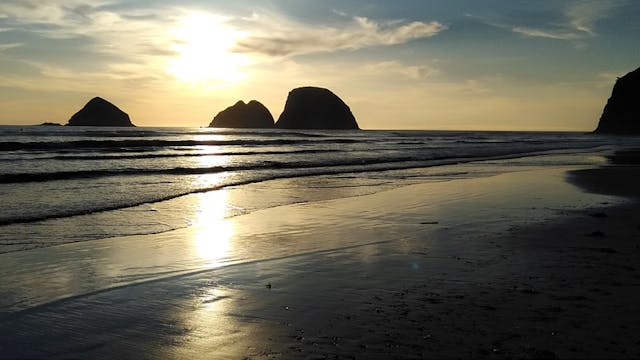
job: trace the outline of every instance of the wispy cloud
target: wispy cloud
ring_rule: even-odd
[[[396,45],[406,43],[413,40],[431,37],[445,30],[446,26],[436,21],[428,22],[380,22],[364,17],[355,17],[342,26],[313,26],[282,18],[276,19],[272,16],[255,16],[251,19],[256,30],[240,41],[235,50],[239,52],[243,52],[280,57],[325,52],[333,52],[341,50],[355,50],[368,47]]]
[[[358,66],[354,66],[353,63],[340,61],[316,63],[309,64],[297,62],[291,59],[287,59],[275,65],[296,79],[303,79],[312,83],[325,79],[331,79],[331,82],[339,83],[345,81],[344,73],[343,69],[350,68],[349,73],[348,82],[355,82],[361,84],[366,84],[372,81],[375,83],[379,81],[385,83],[389,86],[393,83],[399,82],[403,85],[412,84],[422,84],[434,78],[441,73],[438,69],[426,64],[407,64],[397,60],[375,61],[359,61]]]
[[[626,0],[580,0],[570,3],[565,9],[563,15],[565,22],[558,24],[551,24],[541,27],[531,27],[515,26],[511,27],[512,31],[528,37],[536,37],[570,41],[583,40],[597,35],[595,29],[597,21],[608,17],[612,14],[614,9],[626,3]]]
[[[529,37],[535,37],[552,39],[561,40],[578,40],[584,37],[580,34],[569,31],[559,31],[548,29],[535,28],[518,26],[510,27],[513,32]]]
[[[425,80],[439,74],[439,70],[430,66],[424,65],[406,65],[398,61],[392,60],[371,64],[363,65],[363,71],[369,74],[376,75],[384,74],[396,76],[398,75],[403,76],[411,80]]]
[[[96,48],[103,52],[126,50],[131,53],[136,54],[144,53],[164,38],[163,26],[170,26],[175,20],[168,11],[160,12],[163,17],[153,20],[144,17],[145,13],[154,18],[158,16],[158,9],[150,9],[145,12],[141,12],[139,18],[135,18],[136,12],[129,13],[125,15],[109,9],[108,5],[112,5],[114,1],[96,0],[3,0],[0,4],[0,15],[10,20],[13,30],[17,30],[32,33],[48,39],[63,39],[88,38],[94,41]]]
[[[18,24],[29,26],[30,30],[43,29],[55,29],[63,33],[65,29],[69,29],[90,23],[90,15],[96,13],[100,7],[107,5],[111,2],[102,0],[48,0],[44,1],[32,0],[3,0],[0,4],[0,17],[11,19]],[[47,25],[52,27],[43,28],[39,25]]]
[[[14,48],[18,47],[23,46],[23,43],[6,43],[4,44],[0,44],[0,52]]]
[[[516,24],[517,20],[509,19],[485,18],[467,14],[468,17],[477,19],[487,24],[516,33],[525,37],[534,38],[542,38],[573,42],[577,45],[584,44],[584,41],[597,36],[596,25],[598,21],[610,17],[616,9],[628,3],[628,0],[578,0],[571,2],[567,2],[566,6],[561,8],[561,12],[552,18],[542,18],[537,19],[537,24],[531,24],[532,20],[536,23],[536,17],[527,18],[528,25]]]
[[[112,78],[111,71],[115,68],[135,69],[142,74],[162,75],[163,70],[161,64],[165,58],[174,55],[170,48],[171,40],[167,28],[176,23],[180,12],[164,9],[130,10],[125,14],[113,9],[113,1],[96,0],[3,0],[0,4],[0,14],[14,31],[33,35],[49,40],[38,45],[37,53],[45,54],[57,45],[64,46],[69,51],[65,53],[56,48],[56,53],[63,54],[56,58],[44,57],[45,61],[36,55],[15,59],[39,69],[42,76],[51,79],[71,79],[74,73],[76,78]],[[81,55],[87,65],[78,68],[75,59]],[[21,45],[16,42],[12,44],[0,45],[0,51]]]
[[[568,7],[565,14],[569,21],[569,25],[577,32],[591,35],[595,35],[595,26],[597,21],[610,16],[615,8],[625,4],[627,0],[590,0],[586,1],[581,1],[574,3]]]

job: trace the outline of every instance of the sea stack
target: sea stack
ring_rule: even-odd
[[[229,107],[217,114],[211,122],[209,127],[222,128],[274,128],[274,118],[267,108],[261,103],[255,100],[252,100],[246,104],[242,101],[238,101],[235,105]]]
[[[136,126],[131,123],[128,114],[124,112],[110,102],[99,97],[94,97],[80,110],[71,117],[67,125],[72,126],[94,126],[117,127],[131,127]]]
[[[640,135],[640,67],[622,77],[618,78],[613,88],[612,94],[607,103],[604,109],[597,128],[594,132],[605,134],[617,134]]]
[[[360,129],[350,109],[340,98],[328,89],[315,87],[302,87],[290,90],[283,112],[276,123],[276,127],[282,129],[322,129],[347,130]]]

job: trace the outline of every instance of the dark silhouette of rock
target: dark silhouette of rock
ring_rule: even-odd
[[[640,67],[622,77],[618,78],[613,88],[612,94],[607,103],[604,109],[595,133],[618,134],[640,134]]]
[[[276,128],[287,129],[337,129],[342,130],[359,129],[357,122],[350,109],[341,99],[328,89],[313,87],[302,87],[294,89],[290,92],[286,101],[285,107],[276,124]]]
[[[129,127],[136,126],[132,124],[128,115],[110,102],[98,97],[94,97],[80,110],[71,117],[67,125],[72,126],[94,126],[117,127]]]
[[[41,126],[61,126],[63,125],[59,123],[49,122],[45,122],[43,123],[38,125]]]
[[[208,127],[225,128],[274,128],[274,118],[266,107],[261,103],[255,100],[251,100],[247,105],[243,101],[239,101],[234,105],[227,108],[216,115]]]

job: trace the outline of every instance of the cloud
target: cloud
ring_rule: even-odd
[[[0,44],[0,52],[14,48],[19,47],[25,45],[22,43],[3,43],[5,44]]]
[[[489,18],[469,14],[465,15],[492,26],[510,31],[528,38],[541,38],[573,42],[578,47],[585,46],[585,41],[598,35],[596,31],[596,25],[598,21],[612,16],[616,9],[628,3],[628,0],[575,0],[559,10],[555,9],[544,17],[529,16],[518,24],[518,20]],[[524,25],[521,23],[529,23]]]
[[[624,0],[580,0],[573,2],[568,6],[564,10],[563,16],[565,21],[559,24],[550,24],[545,27],[530,27],[514,26],[510,29],[516,33],[529,37],[536,37],[570,41],[583,40],[597,35],[595,29],[596,22],[612,15],[614,9],[626,3]]]
[[[588,1],[579,1],[573,4],[567,9],[565,14],[569,21],[569,25],[577,32],[593,35],[595,34],[595,25],[598,20],[611,16],[614,9],[626,3],[624,0],[611,1],[603,0],[592,0]]]
[[[161,89],[174,86],[181,89],[195,86],[206,90],[231,81],[220,77],[220,73],[235,75],[233,71],[226,71],[225,63],[238,65],[238,78],[250,72],[252,77],[265,73],[280,74],[287,63],[300,61],[292,57],[297,55],[323,53],[401,44],[434,36],[445,30],[447,26],[435,21],[383,21],[362,17],[341,16],[329,23],[312,25],[281,14],[257,9],[251,17],[246,14],[229,15],[210,9],[181,6],[153,6],[142,8],[126,6],[120,1],[92,0],[0,0],[0,17],[5,16],[0,25],[16,29],[16,38],[0,46],[0,52],[21,45],[30,48],[11,60],[29,66],[35,70],[26,75],[13,75],[8,69],[0,73],[5,83],[31,90],[52,90],[57,88],[81,92],[95,88],[124,89],[138,87]],[[406,81],[423,81],[438,72],[422,64],[405,64],[386,60],[370,62],[365,69],[363,64],[358,65],[358,74],[366,82],[377,76],[400,78]],[[305,79],[314,75],[306,66],[298,78]],[[334,68],[327,71],[324,80],[341,73]],[[25,34],[29,42],[34,36],[38,40],[32,43],[24,41],[19,37]],[[222,42],[225,52],[218,55],[214,50],[221,47]],[[220,20],[214,26],[208,22],[212,17]],[[239,58],[250,59],[240,65]],[[180,29],[189,31],[181,37]],[[56,56],[46,56],[49,51]]]
[[[17,23],[24,25],[50,25],[62,29],[88,23],[87,15],[93,13],[99,8],[109,4],[109,1],[99,0],[44,0],[40,1],[36,0],[3,0],[0,4],[0,17],[12,19]]]
[[[258,30],[239,41],[234,51],[278,57],[282,57],[325,52],[333,52],[341,50],[355,50],[368,47],[398,45],[414,40],[431,37],[446,29],[446,26],[436,21],[426,22],[381,23],[364,17],[355,17],[342,26],[312,26],[285,19],[260,16],[253,16],[254,27]]]
[[[432,67],[425,65],[405,65],[398,61],[392,61],[387,61],[371,64],[367,64],[362,67],[362,72],[373,75],[378,75],[382,74],[395,76],[400,75],[412,80],[424,80],[440,73],[438,70]]]
[[[582,38],[581,35],[573,32],[561,31],[548,30],[536,28],[524,27],[519,26],[515,26],[510,29],[514,32],[528,37],[536,37],[552,39],[561,40],[577,40]]]
[[[138,14],[134,11],[125,15],[109,9],[108,5],[113,5],[114,1],[96,0],[3,0],[0,4],[0,15],[8,19],[11,29],[35,34],[41,37],[52,40],[86,38],[91,39],[101,52],[112,50],[114,52],[125,49],[135,54],[144,53],[143,49],[148,49],[156,45],[160,37],[155,34],[162,34],[164,26],[171,25],[173,19],[168,15],[169,11],[165,11],[164,18],[152,21],[147,18],[142,18],[143,15],[156,16],[157,9],[148,9],[149,14],[145,13]]]
[[[5,17],[4,21],[18,34],[30,34],[46,40],[38,42],[37,54],[44,54],[56,47],[57,57],[45,57],[50,68],[64,69],[76,73],[77,77],[97,77],[102,70],[105,78],[109,77],[108,71],[113,67],[131,67],[136,65],[142,73],[154,72],[158,74],[164,71],[161,65],[166,58],[176,55],[171,49],[171,38],[168,34],[168,29],[176,23],[181,13],[172,9],[150,8],[143,10],[127,10],[126,14],[114,7],[115,2],[102,0],[1,0],[0,5],[0,15]],[[20,59],[23,63],[40,62],[41,55],[28,56]],[[41,74],[49,78],[59,78],[60,71],[42,71]],[[86,66],[82,66],[83,70],[77,67],[79,57],[85,60]],[[4,50],[10,47],[0,45],[0,49]],[[33,45],[26,43],[22,45],[28,47]]]

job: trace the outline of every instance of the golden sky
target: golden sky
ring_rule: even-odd
[[[640,2],[619,0],[514,2],[506,0],[479,1],[331,1],[291,0],[215,2],[201,1],[47,0],[3,0],[0,4],[0,124],[33,124],[49,121],[64,123],[91,98],[98,95],[121,107],[137,126],[206,126],[216,113],[238,101],[255,99],[265,104],[277,120],[290,90],[302,86],[318,86],[330,88],[350,106],[362,129],[593,130],[616,78],[636,68],[640,62],[638,46]]]

